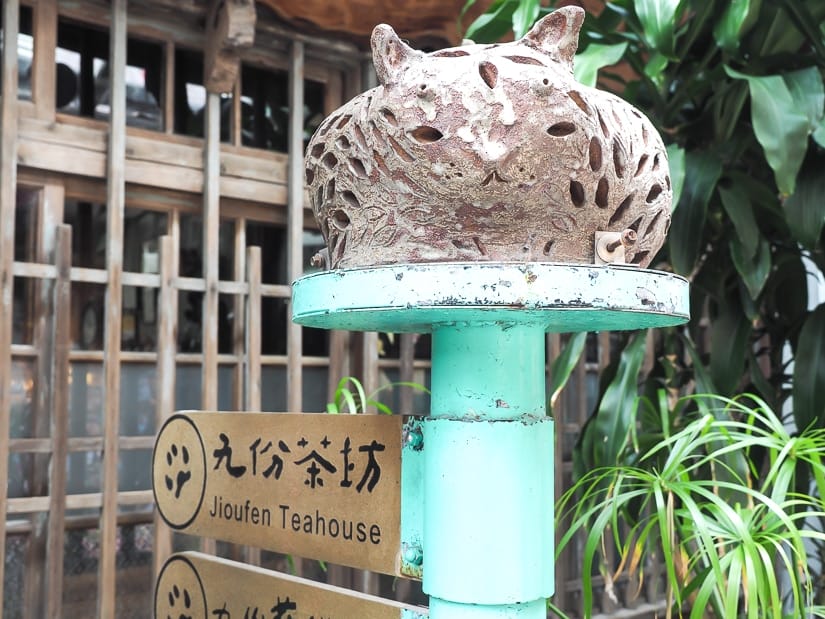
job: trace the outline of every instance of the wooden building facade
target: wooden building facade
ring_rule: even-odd
[[[0,486],[0,569],[4,617],[144,617],[150,614],[155,570],[172,549],[190,548],[195,541],[171,534],[154,515],[150,473],[154,434],[164,418],[177,409],[293,411],[323,411],[340,377],[354,374],[371,390],[394,380],[428,383],[428,337],[335,333],[300,328],[289,321],[290,282],[309,269],[309,259],[323,244],[303,196],[303,147],[317,125],[330,111],[375,82],[362,33],[327,33],[300,27],[304,16],[273,11],[291,3],[188,0],[34,0],[3,0],[0,125],[0,478],[8,481]],[[597,370],[609,358],[608,336],[592,336],[587,359],[574,376],[558,426],[558,492],[569,482],[572,445],[597,392]],[[216,40],[226,58],[213,59],[218,12],[229,4],[253,6],[254,43]],[[374,576],[332,567],[323,577],[339,584],[392,594],[392,585]],[[576,607],[575,556],[559,563],[557,597],[562,606]],[[206,542],[207,549],[268,566],[285,565],[283,557]],[[426,412],[427,398],[402,389],[394,393],[392,406],[401,413]],[[419,45],[445,44],[445,25],[421,25]],[[204,73],[218,79],[215,62],[232,76],[225,92],[208,92]],[[548,337],[549,358],[560,349],[559,336]],[[312,575],[318,566],[298,562],[295,567]],[[448,12],[454,21],[463,1]]]

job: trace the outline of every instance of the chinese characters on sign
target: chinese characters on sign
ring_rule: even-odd
[[[394,416],[354,415],[232,413],[188,413],[175,415],[163,426],[156,443],[153,465],[155,496],[161,515],[170,526],[188,533],[209,535],[216,538],[387,573],[397,573],[400,544],[400,474],[403,418]],[[250,615],[268,617],[262,608],[249,610]]]

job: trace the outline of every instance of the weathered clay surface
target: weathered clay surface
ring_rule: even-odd
[[[572,61],[584,12],[569,6],[544,17],[523,39],[510,44],[461,46],[426,54],[408,48],[388,25],[377,25],[372,36],[373,57],[380,85],[350,101],[325,120],[307,146],[306,173],[314,213],[328,244],[330,269],[384,264],[483,260],[594,263],[594,232],[635,230],[621,236],[634,242],[625,248],[626,262],[646,266],[663,243],[670,221],[671,187],[666,152],[657,131],[640,112],[614,95],[579,85],[572,76]]]

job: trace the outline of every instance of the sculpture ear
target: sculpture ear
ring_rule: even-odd
[[[379,83],[383,85],[388,85],[394,83],[405,66],[422,55],[419,51],[414,50],[400,40],[393,28],[385,24],[379,24],[374,28],[371,38],[373,61]]]
[[[584,9],[574,6],[568,6],[556,10],[537,22],[522,40],[527,44],[561,61],[571,65],[578,46],[578,37],[585,15]]]

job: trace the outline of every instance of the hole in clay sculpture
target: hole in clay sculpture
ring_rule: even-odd
[[[552,249],[553,243],[554,245],[554,240],[551,240],[546,242],[543,248],[543,253],[546,257],[549,255]]]
[[[353,173],[357,176],[361,178],[366,178],[368,175],[365,167],[363,163],[360,159],[354,157],[349,159],[349,166]]]
[[[618,178],[623,178],[626,168],[626,154],[622,145],[618,138],[613,141],[613,161],[616,174]]]
[[[315,144],[312,148],[310,152],[311,156],[317,158],[321,157],[325,149],[325,144],[322,142],[320,142]]]
[[[319,136],[322,137],[326,134],[333,125],[339,118],[339,116],[335,115],[327,119],[322,125],[319,130]]]
[[[602,177],[599,181],[597,187],[595,198],[595,202],[598,207],[603,208],[607,208],[608,204],[609,185],[606,177]]]
[[[575,180],[571,180],[570,185],[570,193],[571,199],[574,205],[578,207],[582,207],[585,201],[584,190],[582,184]]]
[[[485,61],[479,62],[479,73],[482,79],[487,85],[487,86],[492,89],[497,85],[498,72],[497,68],[493,63]]]
[[[638,264],[642,262],[649,254],[649,251],[645,250],[637,253],[635,255],[631,261],[632,264]]]
[[[611,226],[617,222],[620,221],[631,204],[634,197],[634,193],[632,193],[626,197],[617,208],[609,220],[608,226]]]
[[[467,56],[470,54],[464,50],[443,50],[431,54],[432,57],[456,57]]]
[[[306,182],[308,185],[312,184],[315,175],[314,170],[314,169],[307,167],[305,170]]]
[[[656,214],[650,222],[646,227],[644,234],[644,237],[648,235],[652,232],[662,213],[661,209]]]
[[[388,135],[387,137],[389,141],[392,148],[401,159],[408,163],[412,163],[415,159],[412,155],[405,150],[393,137]]]
[[[627,228],[631,229],[638,233],[638,229],[641,223],[645,216],[646,215],[641,215],[630,224]]]
[[[601,113],[601,111],[597,110],[597,115],[600,125],[601,130],[603,134],[606,138],[610,138],[611,133]]]
[[[333,226],[342,231],[346,230],[350,224],[350,219],[346,212],[340,209],[333,211],[330,215],[330,220]]]
[[[602,164],[602,149],[599,141],[595,136],[591,138],[589,149],[589,163],[592,171],[596,171],[600,169]]]
[[[325,196],[326,200],[332,200],[334,196],[335,192],[335,179],[333,178],[328,181],[325,188]]]
[[[380,113],[389,124],[395,127],[398,123],[396,118],[392,111],[387,108],[381,108]]]
[[[653,171],[657,171],[659,169],[660,163],[660,155],[658,152],[654,157],[653,161],[652,168]]]
[[[531,57],[515,55],[505,56],[503,57],[515,63],[532,65],[545,66],[542,62],[537,59]]]
[[[644,154],[646,155],[642,155],[638,163],[636,171],[634,176],[639,176],[642,172],[645,165],[648,159],[648,155]]]
[[[364,150],[368,150],[367,147],[365,137],[363,132],[359,125],[353,125],[353,135],[357,144]]]
[[[349,140],[346,136],[342,135],[342,136],[338,137],[336,141],[337,148],[345,149],[349,149],[351,145]]]
[[[589,114],[589,108],[587,104],[582,97],[577,91],[569,91],[568,95],[577,105],[584,112]]]
[[[337,165],[338,161],[334,154],[328,151],[321,161],[322,165],[328,169],[332,169]]]
[[[651,203],[656,200],[663,190],[662,186],[656,182],[650,189],[648,194],[646,198],[646,203]]]
[[[433,143],[441,139],[443,135],[438,129],[428,126],[419,126],[409,132],[409,136],[415,141],[421,144]]]
[[[351,115],[348,114],[343,116],[337,124],[335,128],[339,130],[341,129],[348,124],[351,119]]]
[[[665,178],[665,182],[669,191],[671,188],[671,181],[669,176],[666,176]]]
[[[554,137],[563,137],[571,134],[576,131],[576,126],[571,122],[566,121],[562,121],[553,125],[546,130],[548,134]]]
[[[341,193],[341,197],[346,203],[355,208],[360,208],[360,202],[355,194],[352,191],[346,190]]]
[[[316,190],[314,198],[315,198],[315,206],[320,207],[323,203],[323,185],[319,185]]]

